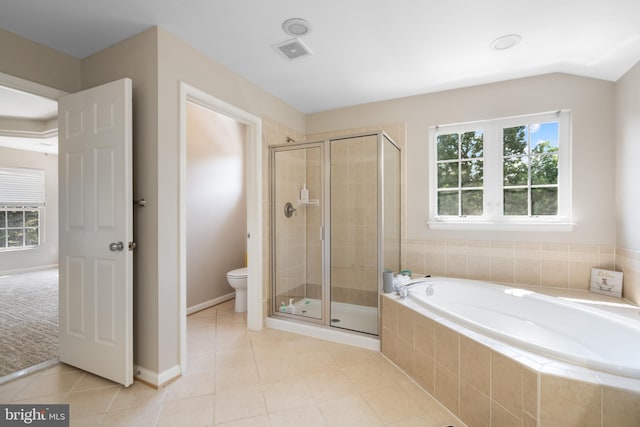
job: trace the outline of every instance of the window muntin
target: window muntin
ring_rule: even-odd
[[[570,229],[570,152],[570,111],[555,112],[470,123],[432,127],[430,133],[432,159],[430,177],[431,200],[429,212],[429,227],[436,227],[440,224],[474,224],[496,229],[493,225],[510,224],[509,230],[519,224],[556,224],[564,226],[556,229]],[[463,149],[463,134],[471,132],[482,134],[482,150],[469,151]]]
[[[503,139],[503,216],[556,216],[558,212],[558,162],[559,142],[558,121],[538,123],[502,128]]]
[[[439,216],[455,216],[482,215],[483,211],[483,134],[481,130],[472,130],[463,132],[437,135],[437,210]]]
[[[40,225],[41,223],[39,207],[20,206],[0,206],[0,250],[35,247],[40,245]]]
[[[10,168],[0,167],[0,251],[4,251],[38,247],[41,243],[41,218],[45,203],[45,170],[24,168]]]

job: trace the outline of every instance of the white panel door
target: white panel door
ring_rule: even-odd
[[[132,240],[132,119],[131,79],[124,79],[61,98],[58,111],[59,131],[59,311],[60,329],[59,359],[63,362],[127,386],[133,382],[133,356],[132,252],[127,246]]]

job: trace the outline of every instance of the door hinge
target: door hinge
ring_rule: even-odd
[[[137,245],[134,241],[128,243],[128,248],[129,250],[133,250],[136,249]]]

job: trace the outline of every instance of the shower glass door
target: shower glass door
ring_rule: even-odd
[[[369,135],[330,140],[330,294],[331,298],[330,313],[331,326],[377,335],[378,329],[379,243],[379,134]]]
[[[323,144],[290,145],[272,150],[271,166],[272,174],[271,181],[272,207],[272,227],[273,279],[272,308],[273,312],[285,315],[298,316],[323,321],[323,216]]]

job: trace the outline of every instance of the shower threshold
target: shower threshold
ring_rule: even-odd
[[[379,337],[359,333],[328,326],[319,325],[310,323],[303,320],[289,319],[284,319],[271,317],[266,318],[266,326],[269,328],[325,340],[354,346],[375,351],[380,351],[380,342]]]

